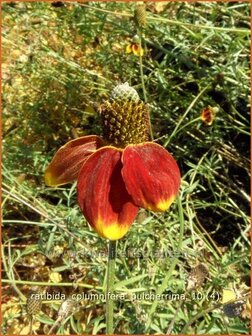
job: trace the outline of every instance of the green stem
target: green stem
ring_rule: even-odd
[[[2,279],[2,283],[15,284],[25,285],[38,286],[59,286],[63,287],[64,286],[69,287],[73,287],[73,283],[71,282],[67,283],[63,283],[57,282],[58,283],[50,282],[46,282],[40,281],[42,282],[34,281],[29,281],[6,279]],[[86,288],[100,290],[104,289],[100,286],[91,285],[83,283],[79,283],[78,286],[78,287],[82,288]],[[26,297],[23,294],[24,298]]]
[[[142,87],[144,99],[145,103],[147,103],[147,98],[145,85],[144,81],[143,68],[143,62],[141,52],[139,55],[140,72]],[[142,50],[142,36],[141,29],[138,29],[139,38],[139,42],[140,50]]]
[[[152,14],[147,16],[147,20],[151,22],[159,21],[164,22],[170,25],[181,26],[182,28],[187,27],[198,29],[209,30],[218,31],[223,32],[238,33],[249,35],[250,33],[250,29],[241,28],[223,27],[218,27],[200,24],[196,24],[181,22],[182,21],[173,20],[154,15],[151,13]],[[81,3],[80,6],[89,8],[89,9],[115,15],[115,16],[126,17],[132,17],[131,13],[122,12],[118,12],[107,10],[100,8]]]
[[[144,81],[143,66],[143,59],[141,54],[140,52],[139,56],[140,74],[142,86],[142,89],[145,103],[147,103],[147,97],[145,85]],[[154,138],[153,135],[152,127],[150,117],[150,112],[149,115],[149,126],[150,138],[152,142]],[[142,50],[142,33],[140,28],[138,28],[139,42],[140,50]]]
[[[178,196],[177,201],[178,213],[180,225],[179,239],[178,243],[177,254],[181,253],[183,240],[184,232],[184,217],[182,205],[180,196]],[[164,279],[163,279],[162,283],[158,289],[157,290],[157,296],[162,294],[165,290],[170,279],[172,275],[172,273],[176,266],[178,261],[178,257],[173,258],[173,259],[168,272]],[[152,319],[158,305],[158,301],[157,299],[153,301],[153,302],[150,309],[145,331],[146,333],[148,332],[152,322]]]
[[[11,285],[21,299],[22,301],[26,302],[26,298],[16,285],[16,283],[13,271],[13,265],[10,256],[10,242],[8,246],[9,255],[8,257],[9,265],[7,265],[7,262],[5,257],[4,246],[1,247],[1,252],[2,256],[3,264],[4,269],[9,279],[8,280]],[[3,280],[2,281],[3,283]]]
[[[111,299],[111,294],[113,293],[114,289],[115,268],[116,252],[116,241],[111,241],[110,239],[109,244],[108,256],[107,275],[107,279],[106,300],[106,334],[113,334],[113,317],[114,313],[113,308],[114,306],[113,299]]]
[[[33,329],[32,331],[33,327],[32,329],[33,325],[33,318],[32,314],[29,318],[29,324],[30,322],[29,331],[29,335],[32,335],[33,333]]]

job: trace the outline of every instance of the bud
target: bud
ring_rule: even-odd
[[[209,106],[203,109],[202,109],[200,117],[203,122],[208,126],[211,126],[215,118],[216,114],[219,110],[219,108],[217,107],[213,107]]]
[[[146,25],[146,7],[144,3],[139,3],[136,7],[134,13],[134,18],[135,22],[138,27],[145,27]]]

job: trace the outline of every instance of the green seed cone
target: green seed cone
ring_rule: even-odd
[[[146,25],[146,8],[145,4],[140,4],[136,6],[134,13],[134,18],[135,22],[138,27],[145,27]]]
[[[147,105],[141,101],[137,92],[134,88],[130,87],[128,83],[117,85],[112,92],[109,101],[106,101],[101,107],[101,115],[103,131],[103,137],[107,142],[109,144],[120,148],[124,148],[130,144],[135,144],[149,141],[150,126],[149,119],[149,113]]]
[[[103,137],[109,144],[120,148],[124,148],[130,144],[135,144],[144,142],[149,141],[149,116],[148,109],[145,103],[141,101],[137,102],[127,102],[119,103],[115,101],[113,103],[107,102],[101,107],[101,112],[103,131]]]

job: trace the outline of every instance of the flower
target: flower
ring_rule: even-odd
[[[138,43],[132,43],[126,46],[126,53],[132,53],[137,56],[142,56],[144,55],[144,51],[140,44]]]
[[[56,152],[45,173],[45,181],[47,185],[52,186],[65,184],[77,179],[77,196],[79,205],[86,219],[99,235],[110,240],[116,240],[121,238],[126,234],[134,220],[140,207],[154,211],[166,211],[177,195],[180,184],[180,173],[175,159],[161,146],[149,141],[149,114],[146,104],[141,101],[136,91],[126,83],[116,87],[111,93],[110,100],[105,102],[100,108],[103,130],[103,138],[95,135],[81,137],[68,142]]]
[[[207,126],[211,126],[219,109],[217,107],[213,107],[209,106],[203,109],[202,109],[200,118]]]

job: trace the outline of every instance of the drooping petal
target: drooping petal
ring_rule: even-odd
[[[128,193],[121,175],[122,164],[121,161],[121,150],[111,146],[107,146],[96,151],[84,164],[79,175],[77,188],[79,205],[83,213],[87,220],[100,236],[113,240],[121,239],[128,231],[136,216],[138,211],[138,207],[134,205],[131,197]]]
[[[75,139],[68,142],[57,151],[48,167],[45,172],[45,181],[46,185],[51,186],[55,186],[65,184],[73,181],[77,178],[81,168],[85,160],[99,148],[105,145],[104,141],[100,137],[93,135],[89,136],[86,136]]]
[[[132,48],[130,43],[129,45],[126,46],[126,48],[125,52],[127,53],[131,53],[132,52]]]
[[[137,56],[142,56],[144,55],[144,51],[142,47],[141,48],[140,44],[132,44],[132,46],[131,46],[133,54]]]
[[[174,158],[161,146],[157,144],[149,142],[136,145],[129,145],[123,150],[122,161],[123,165],[122,174],[127,190],[132,197],[135,204],[146,209],[154,211],[164,211],[168,209],[170,205],[174,200],[178,192],[180,185],[180,172],[177,164]]]

